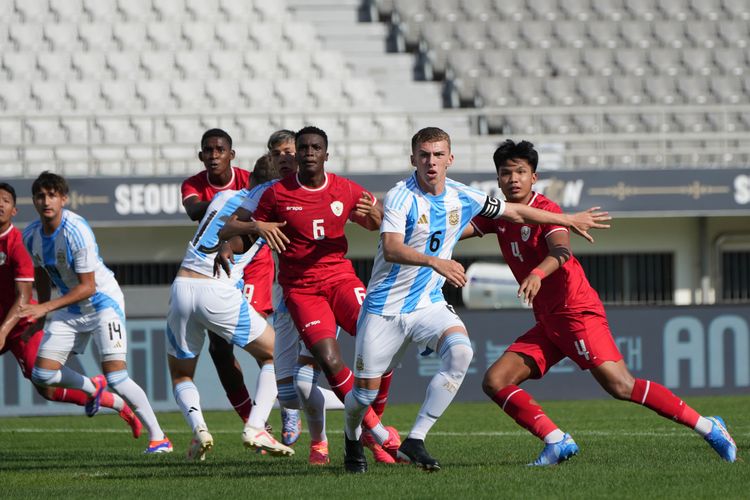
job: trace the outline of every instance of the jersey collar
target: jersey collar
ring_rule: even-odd
[[[218,190],[225,190],[234,183],[235,179],[235,167],[229,166],[232,173],[232,177],[228,183],[222,186],[218,186],[212,183],[211,183],[208,171],[205,171],[206,179],[208,185]]]
[[[327,173],[328,172],[324,172],[325,180],[324,184],[322,185],[318,188],[312,188],[305,186],[300,182],[299,178],[299,174],[298,171],[295,175],[295,179],[299,187],[303,189],[308,191],[315,192],[323,190],[327,187],[329,179]]]
[[[11,223],[9,227],[6,231],[1,234],[0,233],[0,238],[2,238],[6,236],[13,230],[14,226],[12,223]]]

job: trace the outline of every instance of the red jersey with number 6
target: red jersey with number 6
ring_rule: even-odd
[[[493,220],[477,216],[471,222],[482,235],[492,233],[496,234],[504,258],[519,284],[545,259],[549,252],[545,238],[558,231],[569,231],[564,226],[540,225],[515,223],[501,219]],[[536,315],[590,311],[604,314],[604,309],[597,293],[590,285],[578,260],[572,254],[570,259],[560,268],[543,279],[541,288],[533,301],[533,308]],[[556,213],[563,213],[558,205],[541,194],[534,193],[528,206]]]
[[[269,187],[263,194],[253,215],[256,220],[271,222],[288,222],[282,229],[290,241],[285,250],[279,254],[279,283],[284,287],[308,286],[342,273],[355,274],[351,262],[345,258],[348,248],[344,229],[347,219],[358,220],[355,210],[357,202],[365,192],[374,201],[374,196],[357,183],[331,173],[326,173],[326,182],[320,187],[315,189],[303,186],[295,175],[291,175]]]
[[[32,260],[23,244],[21,231],[11,225],[0,237],[0,324],[4,321],[16,299],[16,281],[34,282],[34,269]],[[25,318],[20,320],[13,332],[20,332],[22,327],[29,323]],[[32,298],[31,303],[35,303]]]

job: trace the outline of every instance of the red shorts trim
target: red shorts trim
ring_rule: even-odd
[[[327,338],[335,338],[338,324],[351,335],[356,335],[356,325],[361,305],[365,292],[365,288],[361,281],[354,275],[347,274],[340,278],[327,280],[310,287],[294,288],[285,291],[285,303],[303,341],[308,349],[320,341]]]
[[[28,325],[24,325],[20,327],[16,326],[9,334],[3,349],[0,353],[0,356],[9,350],[16,359],[25,378],[30,380],[32,372],[41,342],[43,338],[43,331],[40,327],[26,342],[22,339],[21,335],[26,329]]]
[[[526,355],[534,360],[542,377],[550,368],[566,357],[570,358],[583,370],[594,368],[607,361],[619,361],[623,359],[611,333],[606,317],[597,313],[585,313],[551,315],[543,316],[538,323],[508,347],[508,351]]]

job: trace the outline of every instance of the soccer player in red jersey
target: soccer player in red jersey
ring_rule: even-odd
[[[9,350],[16,359],[25,378],[30,380],[32,371],[43,335],[43,322],[34,322],[19,314],[20,307],[30,303],[35,305],[32,295],[34,276],[34,268],[32,260],[24,246],[21,233],[12,223],[12,218],[17,214],[15,189],[7,183],[0,183],[0,356]],[[101,399],[101,405],[115,410],[130,425],[135,439],[141,435],[142,423],[122,398],[108,391],[103,391]],[[37,392],[49,401],[64,402],[84,406],[90,398],[86,393],[80,390],[57,387],[46,387],[34,384]]]
[[[248,187],[250,180],[250,171],[231,166],[231,162],[235,157],[235,152],[232,148],[232,137],[222,129],[210,129],[204,133],[201,139],[201,150],[198,155],[199,160],[205,165],[205,170],[186,179],[181,185],[183,205],[191,220],[200,221],[203,217],[208,206],[216,193],[227,190],[240,190]],[[208,332],[209,342],[209,352],[222,385],[231,404],[242,420],[247,423],[252,407],[252,401],[244,381],[240,365],[233,353],[233,346],[212,332]],[[258,295],[254,293],[256,289],[251,277],[251,266],[247,266],[245,272],[245,293],[249,291],[255,296],[256,304],[251,304],[260,314],[267,315],[272,311],[270,289],[266,295],[262,285],[257,287]],[[269,249],[257,256],[256,266],[261,265],[270,266],[272,270],[274,265]],[[263,273],[252,273],[252,275],[263,276]]]
[[[328,141],[325,132],[315,127],[305,127],[296,133],[297,174],[288,176],[267,188],[252,215],[259,222],[285,222],[284,227],[260,234],[279,255],[279,282],[283,288],[286,305],[303,340],[315,359],[300,357],[299,362],[315,369],[317,363],[323,371],[331,388],[342,401],[353,385],[353,373],[344,363],[336,338],[337,324],[352,335],[356,335],[356,324],[365,289],[345,255],[348,247],[344,229],[348,219],[370,230],[376,230],[380,225],[382,214],[373,195],[354,182],[325,171],[324,165],[328,158]],[[370,408],[362,421],[376,443],[384,448],[390,456],[389,462],[394,462],[400,439],[395,429],[383,427],[377,414]],[[222,240],[240,233],[247,217],[239,217],[237,221],[229,221],[220,232]],[[308,382],[317,383],[315,374]]]
[[[560,430],[530,395],[518,386],[527,379],[543,377],[550,368],[565,357],[569,357],[582,369],[589,370],[600,385],[613,397],[645,406],[659,414],[693,429],[705,439],[723,459],[732,462],[736,459],[736,447],[721,417],[703,417],[664,386],[649,380],[637,379],[630,373],[612,337],[603,306],[596,292],[590,285],[579,262],[571,253],[568,229],[558,226],[532,226],[505,221],[476,218],[473,222],[473,229],[463,235],[496,233],[504,258],[519,283],[519,297],[532,304],[537,324],[518,338],[486,372],[483,381],[484,392],[520,425],[545,442],[544,450],[532,464],[540,466],[557,464],[578,453],[578,447],[569,434]],[[531,143],[506,140],[495,152],[493,158],[498,175],[499,185],[507,200],[554,212],[561,212],[558,205],[532,189],[537,177],[538,154]]]

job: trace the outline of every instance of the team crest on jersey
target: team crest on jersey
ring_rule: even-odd
[[[521,237],[524,242],[528,241],[529,238],[531,233],[531,228],[528,226],[523,226],[521,229]]]
[[[59,250],[56,254],[56,260],[58,265],[65,265],[66,261],[66,256],[64,251],[63,250]]]
[[[450,211],[448,218],[448,221],[451,226],[454,226],[458,224],[460,219],[459,214],[459,208],[455,208]]]
[[[337,217],[342,215],[344,206],[342,202],[338,201],[333,201],[330,206],[332,211]]]
[[[0,252],[0,265],[4,265],[7,259],[7,256],[4,252]]]

